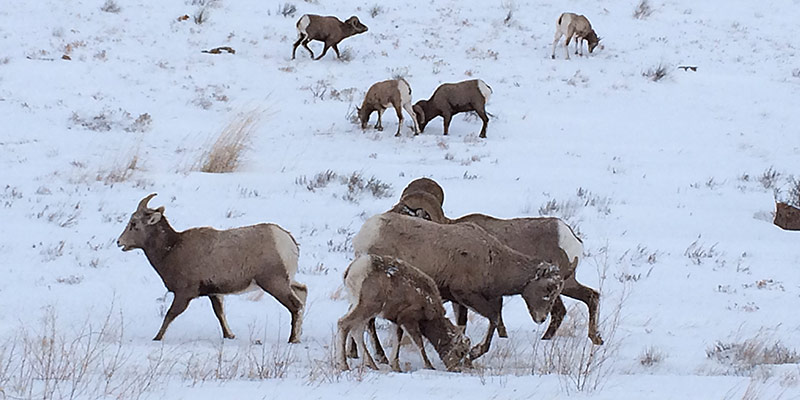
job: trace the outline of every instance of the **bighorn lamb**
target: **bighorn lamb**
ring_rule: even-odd
[[[344,274],[345,285],[350,296],[350,309],[338,322],[338,335],[336,351],[339,367],[344,370],[348,369],[345,353],[345,346],[349,333],[353,332],[358,349],[367,365],[373,369],[377,368],[364,343],[364,328],[369,321],[379,315],[396,324],[395,338],[391,361],[392,369],[399,372],[399,351],[404,328],[420,351],[426,369],[434,369],[424,349],[423,336],[431,342],[448,370],[453,371],[459,369],[470,349],[470,341],[446,317],[441,298],[435,282],[423,272],[401,260],[386,256],[368,255],[361,255],[350,264]]]
[[[564,287],[560,294],[582,301],[587,305],[589,313],[588,336],[594,344],[602,344],[603,340],[599,334],[597,324],[599,297],[598,292],[577,282],[575,275],[575,269],[583,253],[583,243],[574,233],[570,226],[560,219],[551,217],[500,219],[481,214],[470,214],[454,220],[446,217],[441,206],[435,200],[433,195],[421,192],[415,192],[403,197],[390,211],[418,217],[445,224],[471,223],[480,226],[502,242],[513,249],[534,258],[546,260],[557,265],[564,281]],[[542,339],[550,339],[558,329],[566,313],[566,309],[560,297],[555,300],[551,313],[551,321]],[[459,326],[466,325],[466,310],[456,311]]]
[[[592,28],[590,22],[585,16],[567,12],[561,14],[558,18],[554,41],[553,41],[551,58],[555,59],[555,48],[562,35],[566,37],[564,46],[566,59],[570,59],[568,47],[570,41],[574,36],[576,48],[574,53],[579,55],[578,50],[580,48],[580,55],[583,56],[583,41],[587,40],[589,53],[592,53],[595,48],[599,43],[600,39]]]
[[[423,131],[428,122],[441,115],[444,120],[444,135],[448,134],[452,116],[462,112],[475,111],[479,117],[484,122],[479,136],[485,138],[489,119],[485,110],[485,106],[493,91],[484,81],[477,79],[453,83],[446,83],[439,86],[429,100],[420,100],[413,107],[421,131]]]
[[[322,16],[309,14],[305,14],[298,21],[296,25],[298,33],[298,40],[293,44],[292,59],[295,59],[296,48],[301,45],[308,50],[313,60],[314,56],[313,51],[308,47],[308,43],[313,40],[324,42],[324,48],[322,53],[314,60],[318,60],[325,56],[329,48],[333,48],[338,58],[342,58],[337,45],[344,39],[351,36],[365,32],[368,30],[367,26],[363,25],[356,16],[352,16],[343,22],[334,16]]]
[[[300,340],[303,309],[307,295],[307,287],[293,280],[298,266],[298,246],[291,234],[275,224],[260,224],[220,231],[209,227],[193,228],[178,233],[171,227],[164,215],[164,206],[151,210],[147,206],[150,199],[157,194],[153,193],[141,200],[116,244],[124,251],[142,249],[168,290],[174,293],[173,301],[154,340],[161,340],[169,324],[186,309],[192,299],[202,296],[209,298],[225,338],[235,338],[225,319],[222,295],[244,291],[252,284],[256,284],[275,298],[291,312],[291,331],[288,342],[296,343]]]
[[[402,126],[403,119],[402,110],[405,109],[407,113],[411,116],[413,124],[414,134],[417,135],[420,131],[417,123],[417,119],[411,104],[411,88],[407,81],[402,78],[389,80],[374,83],[368,90],[360,108],[357,108],[359,118],[361,122],[362,129],[366,129],[370,117],[373,112],[377,110],[378,116],[377,123],[374,128],[382,132],[382,114],[389,106],[393,106],[396,112],[398,119],[398,128],[395,136],[400,136],[400,130]]]
[[[526,256],[506,246],[478,226],[470,223],[454,224],[440,224],[413,217],[388,212],[374,216],[367,220],[353,240],[355,254],[380,254],[402,259],[429,275],[436,283],[443,298],[469,307],[489,320],[489,329],[484,340],[470,351],[470,358],[475,359],[488,351],[499,317],[503,296],[521,294],[534,321],[539,324],[545,320],[563,285],[557,266],[544,260]]]

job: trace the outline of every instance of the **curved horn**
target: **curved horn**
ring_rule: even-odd
[[[137,211],[145,210],[147,209],[147,205],[150,200],[158,194],[156,193],[152,193],[144,198],[140,201],[137,207]]]

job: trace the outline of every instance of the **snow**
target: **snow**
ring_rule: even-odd
[[[800,322],[795,316],[800,302],[800,235],[771,225],[775,198],[788,199],[792,175],[800,177],[800,117],[796,110],[800,81],[795,0],[704,2],[681,0],[652,2],[654,13],[641,21],[631,16],[638,2],[433,1],[429,2],[290,1],[298,10],[289,18],[278,13],[284,2],[189,0],[156,5],[138,0],[118,1],[119,12],[104,12],[100,1],[5,2],[0,11],[0,270],[0,396],[70,398],[71,383],[23,379],[19,356],[47,353],[47,340],[84,344],[87,337],[101,338],[98,360],[108,367],[115,353],[126,355],[109,389],[104,369],[95,363],[74,397],[169,398],[365,398],[391,396],[495,398],[800,398],[800,368],[796,362],[736,371],[706,354],[714,345],[760,338],[768,345],[778,341],[795,352]],[[352,258],[351,240],[366,219],[389,208],[407,183],[418,176],[430,176],[443,186],[448,217],[479,211],[499,217],[536,216],[547,209],[566,219],[584,241],[585,255],[578,268],[578,281],[600,290],[601,331],[607,343],[597,350],[590,383],[579,389],[571,373],[544,373],[548,353],[588,354],[585,305],[567,299],[570,310],[554,342],[538,341],[547,326],[533,324],[520,298],[507,298],[503,313],[510,339],[498,339],[472,372],[452,374],[432,355],[437,371],[425,371],[414,346],[405,346],[400,356],[406,373],[356,371],[340,374],[332,370],[331,350],[336,321],[348,309],[340,277]],[[254,292],[226,297],[227,320],[238,338],[224,342],[208,301],[197,299],[169,328],[162,344],[151,342],[171,298],[141,252],[121,252],[114,243],[141,197],[156,192],[151,207],[166,206],[165,216],[177,230],[209,225],[220,229],[263,222],[278,223],[300,242],[299,280],[310,288],[301,345],[288,345],[289,315],[272,297]],[[369,85],[402,74],[412,86],[414,101],[428,97],[440,83],[481,78],[493,88],[487,139],[479,139],[480,124],[476,117],[454,117],[448,137],[442,136],[441,118],[431,121],[422,135],[413,138],[408,118],[398,139],[394,113],[385,113],[384,132],[363,131],[348,119]],[[370,30],[341,42],[353,60],[340,62],[332,52],[317,63],[303,50],[290,60],[296,20],[304,13],[359,17]],[[247,112],[261,113],[260,123],[238,171],[224,175],[196,172],[197,161],[230,122]],[[605,46],[587,57],[549,59],[555,21],[563,10],[587,15]],[[390,195],[352,194],[338,178],[312,191],[304,183],[329,170],[347,178],[355,172],[391,185]],[[486,328],[481,318],[471,318],[468,334],[477,343]],[[655,83],[641,74],[661,64],[668,68],[667,77]],[[639,360],[650,346],[664,357],[649,368]],[[251,373],[263,355],[278,378]],[[126,167],[137,156],[136,167],[116,183],[105,178]],[[232,46],[237,54],[201,54],[217,46]],[[769,188],[758,179],[771,170],[780,173]],[[193,22],[205,3],[205,23]],[[697,65],[697,72],[678,70],[678,65]]]

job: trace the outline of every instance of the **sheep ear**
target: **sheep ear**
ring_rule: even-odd
[[[164,206],[160,207],[154,212],[149,215],[147,220],[146,223],[148,225],[153,225],[159,222],[163,216]]]

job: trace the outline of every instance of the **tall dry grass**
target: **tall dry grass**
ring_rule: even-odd
[[[203,153],[195,165],[195,170],[208,173],[228,173],[236,171],[240,166],[242,162],[244,153],[251,142],[253,136],[257,130],[264,114],[260,111],[251,111],[237,115],[223,130],[219,135],[209,150]]]

